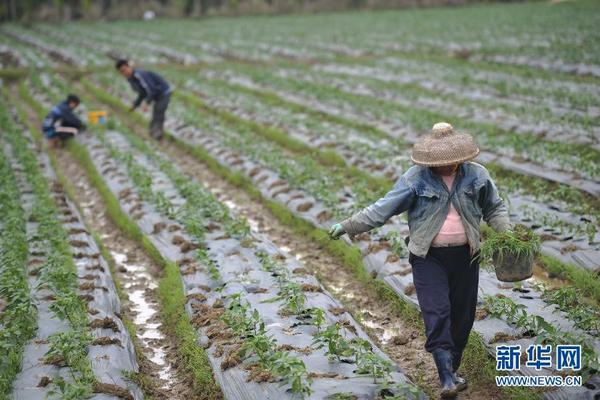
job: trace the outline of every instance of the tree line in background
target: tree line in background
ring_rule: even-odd
[[[103,19],[107,20],[143,18],[145,14],[161,17],[195,17],[209,15],[233,15],[328,11],[364,8],[393,8],[450,4],[464,4],[475,0],[0,0],[0,21],[19,21],[23,22],[40,21],[62,21]]]

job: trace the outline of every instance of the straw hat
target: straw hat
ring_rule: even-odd
[[[475,158],[479,153],[479,149],[475,143],[473,138],[470,134],[456,132],[451,125],[445,122],[440,122],[433,126],[431,134],[422,138],[414,145],[411,157],[412,161],[416,164],[432,167],[456,164]]]

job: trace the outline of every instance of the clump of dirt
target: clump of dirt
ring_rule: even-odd
[[[250,372],[246,380],[248,382],[253,381],[259,383],[268,382],[273,381],[273,377],[270,372],[260,367],[260,365],[256,363],[247,365],[243,368]]]
[[[346,311],[346,309],[342,307],[330,307],[329,310],[333,315],[338,316],[345,313]]]
[[[321,292],[322,290],[322,288],[320,286],[311,284],[306,284],[306,283],[301,285],[301,289],[306,292]]]
[[[128,197],[132,194],[132,189],[130,188],[124,188],[126,189],[122,189],[118,194],[119,199],[124,199]]]
[[[152,233],[154,234],[158,234],[159,233],[167,227],[166,223],[161,221],[162,222],[158,222],[153,225],[153,229]]]
[[[43,364],[52,365],[59,367],[65,367],[67,366],[66,361],[62,355],[56,355],[43,357],[41,360]]]
[[[96,285],[92,282],[85,282],[81,284],[80,283],[79,288],[80,290],[87,291],[91,290],[100,289],[106,292],[109,290],[106,287],[102,286],[98,286]]]
[[[568,244],[570,245],[563,246],[560,250],[561,254],[565,254],[567,253],[574,252],[581,249],[579,246],[572,244]]]
[[[104,346],[111,345],[118,345],[119,347],[123,347],[120,340],[118,338],[104,337],[100,337],[98,338],[93,340],[91,344],[94,345]]]
[[[344,380],[348,379],[348,377],[338,373],[328,372],[309,372],[309,377],[314,379],[323,378],[331,379]]]
[[[400,259],[400,257],[396,254],[389,254],[387,257],[385,262],[388,263],[394,263],[399,261]]]
[[[105,383],[96,381],[92,386],[94,393],[100,393],[104,394],[118,397],[125,400],[134,400],[133,395],[126,389],[114,384]]]
[[[192,294],[188,294],[186,297],[187,300],[196,300],[200,302],[204,302],[207,300],[206,296],[200,293],[196,293]]]
[[[247,290],[248,293],[256,293],[254,294],[260,293],[264,293],[268,292],[268,289],[264,288],[256,287],[248,287]]]
[[[198,249],[202,247],[201,245],[197,243],[194,243],[187,241],[180,246],[180,251],[183,253],[187,253],[194,250]]]
[[[488,343],[491,344],[496,343],[500,341],[504,342],[506,341],[518,339],[518,336],[512,335],[502,332],[496,332],[496,334],[490,339]]]
[[[185,238],[179,235],[174,235],[171,240],[171,243],[177,246],[187,242]]]
[[[226,355],[224,360],[222,361],[220,366],[222,371],[224,371],[232,367],[239,365],[242,361],[240,357],[239,352],[241,345],[233,345],[228,351]]]
[[[313,349],[309,346],[304,347],[300,348],[290,344],[282,344],[277,347],[278,350],[285,351],[294,351],[303,354],[308,354],[313,352]]]
[[[306,202],[297,206],[296,209],[299,212],[305,212],[309,210],[313,207],[313,203],[311,202]]]
[[[222,299],[216,299],[213,304],[212,307],[215,308],[224,308],[224,303]]]
[[[38,384],[37,383],[37,387],[45,387],[49,385],[52,381],[52,380],[50,377],[46,376],[42,376]]]
[[[193,308],[197,311],[191,319],[192,324],[197,327],[203,327],[209,325],[212,321],[217,320],[221,317],[223,313],[223,309],[219,308],[211,307],[205,304],[195,304]]]
[[[92,314],[90,315],[95,315],[99,314],[100,311],[94,308],[90,308],[89,305],[86,309],[87,313]]]
[[[85,302],[90,302],[94,301],[94,296],[90,294],[86,294],[77,296]]]
[[[306,268],[298,267],[299,268],[295,268],[292,272],[297,275],[308,275],[309,273],[307,269]]]
[[[195,265],[189,265],[189,266],[181,270],[181,274],[184,275],[192,275],[202,269],[200,268],[199,268]]]
[[[386,241],[381,241],[379,242],[375,242],[368,245],[367,249],[365,249],[364,254],[365,255],[371,254],[373,253],[377,253],[382,250],[387,249],[391,247],[390,243]]]
[[[72,240],[68,243],[73,247],[75,247],[79,248],[84,247],[88,247],[89,245],[90,244],[86,241],[78,240]]]
[[[407,296],[411,296],[412,295],[416,292],[416,287],[415,289],[414,283],[410,283],[405,287],[404,292]]]
[[[209,286],[200,284],[196,287],[206,292],[211,292],[211,288]]]
[[[409,335],[403,333],[398,335],[394,336],[390,339],[390,343],[397,346],[401,346],[405,345],[409,343],[410,339]]]
[[[104,267],[98,264],[91,266],[85,266],[86,270],[91,271],[97,270],[98,271],[104,272]]]
[[[180,226],[176,224],[172,224],[170,225],[169,225],[167,230],[170,232],[180,231],[182,229],[181,226]]]
[[[482,308],[477,308],[475,314],[475,319],[477,320],[481,320],[485,318],[489,315],[489,313],[486,309]]]
[[[330,212],[323,210],[325,211],[320,212],[316,217],[319,222],[322,223],[323,223],[330,220],[332,218],[332,214]]]
[[[89,326],[93,329],[111,329],[115,332],[120,332],[120,330],[118,326],[115,321],[111,318],[110,317],[106,317],[102,319],[96,319],[90,322]]]

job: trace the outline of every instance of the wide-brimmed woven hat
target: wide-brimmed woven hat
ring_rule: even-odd
[[[411,159],[416,164],[433,167],[457,164],[475,158],[479,153],[479,149],[475,143],[473,138],[470,134],[456,132],[450,124],[445,122],[440,122],[433,126],[431,134],[425,136],[414,144]]]

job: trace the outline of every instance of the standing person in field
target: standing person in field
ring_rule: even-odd
[[[74,113],[75,108],[80,104],[80,99],[75,94],[69,94],[66,99],[53,107],[43,120],[42,129],[45,136],[49,141],[52,147],[57,147],[62,144],[67,140],[71,138],[82,130],[85,130],[85,125]]]
[[[425,326],[427,339],[424,348],[433,355],[442,387],[442,398],[455,397],[458,391],[466,388],[466,381],[457,374],[474,320],[477,299],[479,271],[478,254],[480,243],[480,222],[482,218],[497,232],[511,229],[507,208],[498,193],[496,186],[484,166],[470,161],[480,153],[471,135],[455,132],[450,124],[441,122],[434,125],[431,133],[414,145],[411,159],[416,165],[408,169],[385,196],[348,219],[331,227],[330,235],[334,240],[346,233],[352,236],[383,225],[392,216],[407,212],[410,238],[406,238],[415,287]]]
[[[127,60],[122,59],[117,61],[115,67],[128,81],[132,88],[138,95],[129,111],[133,111],[141,105],[144,100],[148,104],[154,103],[150,128],[150,135],[157,140],[161,140],[163,136],[163,127],[165,119],[165,114],[170,101],[171,89],[167,81],[161,76],[153,72],[134,68],[129,63]]]

